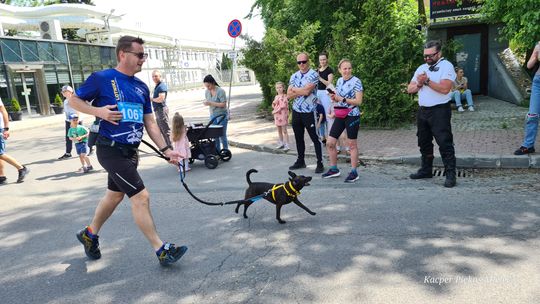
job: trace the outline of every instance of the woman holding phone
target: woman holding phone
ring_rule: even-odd
[[[361,105],[363,96],[363,88],[361,80],[357,77],[352,75],[352,65],[350,60],[346,59],[342,59],[338,65],[338,69],[341,75],[336,84],[336,90],[334,91],[330,88],[327,89],[334,106],[334,110],[335,120],[329,133],[329,137],[327,141],[327,148],[330,160],[330,169],[321,176],[325,178],[339,177],[341,173],[337,166],[337,152],[336,145],[337,139],[342,132],[346,129],[348,138],[347,142],[350,150],[351,158],[351,170],[345,181],[347,183],[352,183],[359,179],[356,168],[358,165],[358,157],[357,138],[359,129],[360,117],[360,111],[359,106]]]

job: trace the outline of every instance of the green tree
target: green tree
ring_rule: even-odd
[[[292,38],[288,38],[285,30],[281,29],[267,28],[265,36],[262,42],[258,42],[248,37],[243,37],[247,42],[247,47],[243,53],[244,57],[242,63],[254,71],[260,84],[264,99],[263,102],[263,107],[270,107],[274,94],[273,90],[275,82],[280,81],[284,82],[287,86],[290,76],[297,70],[296,59],[296,55],[300,52],[304,51],[311,55],[315,54],[314,40],[319,31],[319,23],[310,24],[306,22],[299,33]],[[313,55],[310,59],[313,61]]]
[[[370,17],[362,20],[352,53],[354,67],[358,76],[362,79],[365,90],[362,120],[369,125],[378,126],[395,126],[411,119],[416,103],[411,96],[405,93],[405,89],[414,71],[421,62],[423,37],[421,32],[417,30],[417,21],[418,23],[416,0],[390,0],[386,1],[372,0],[367,0],[363,6],[364,11],[372,12]]]
[[[364,87],[363,122],[372,125],[393,126],[411,119],[415,106],[414,100],[403,91],[417,66],[422,63],[422,34],[417,28],[422,19],[419,13],[423,11],[418,6],[418,0],[275,0],[257,0],[254,7],[259,7],[267,29],[264,39],[261,43],[248,39],[244,64],[254,70],[261,85],[266,107],[272,100],[273,86],[276,81],[287,81],[296,68],[294,57],[298,51],[308,51],[312,57],[312,62],[316,62],[316,54],[322,50],[328,51],[330,64],[335,68],[340,59],[347,58],[352,61],[355,75],[361,77]]]
[[[504,23],[501,32],[503,38],[509,41],[515,50],[522,53],[528,52],[529,56],[536,42],[540,39],[540,1],[536,0],[522,0],[518,1],[512,0],[490,0],[488,1],[482,0],[483,4],[480,10],[483,21],[491,23]]]

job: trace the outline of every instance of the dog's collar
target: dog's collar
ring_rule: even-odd
[[[271,188],[272,196],[272,197],[275,202],[275,191],[280,188],[283,188],[287,195],[294,198],[300,194],[300,192],[295,189],[292,184],[293,183],[289,181],[287,184],[288,184],[290,188],[290,190],[287,189],[286,184],[284,184],[274,185],[272,189]],[[292,191],[292,195],[291,193]]]

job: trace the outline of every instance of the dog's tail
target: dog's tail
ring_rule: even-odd
[[[258,171],[254,169],[251,169],[247,171],[246,175],[246,179],[248,184],[251,185],[252,183],[250,179],[251,172],[252,173],[254,173],[258,172]]]

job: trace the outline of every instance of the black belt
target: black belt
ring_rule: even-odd
[[[126,149],[137,150],[139,145],[140,144],[126,144],[117,142],[113,140],[107,138],[103,136],[99,135],[96,141],[96,145],[114,147],[122,148]]]
[[[451,104],[448,102],[445,103],[436,105],[428,107],[426,106],[419,106],[419,109],[422,110],[430,110],[440,108],[447,107]]]

